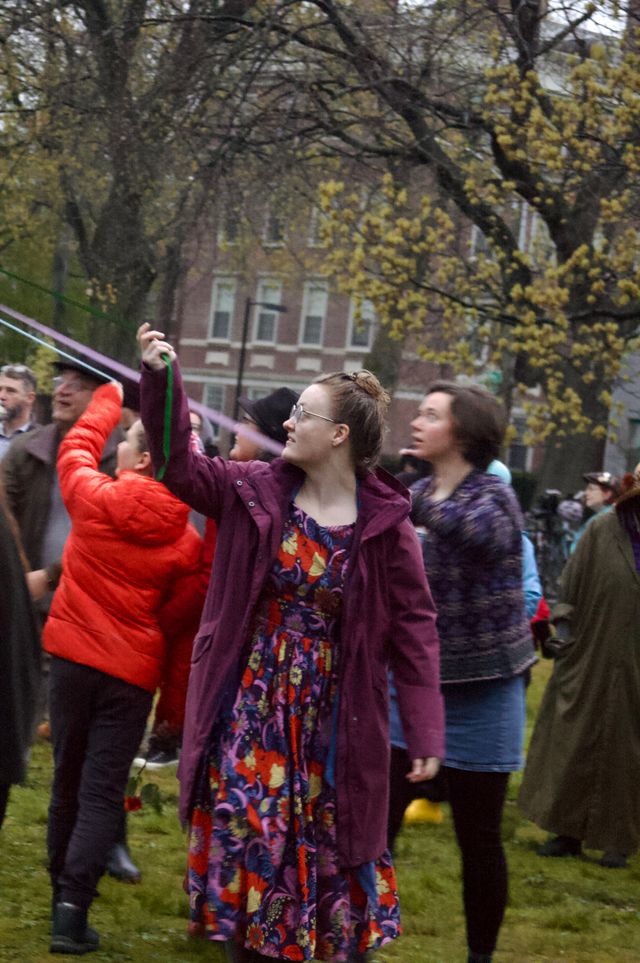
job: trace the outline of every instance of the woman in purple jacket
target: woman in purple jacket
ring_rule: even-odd
[[[194,647],[180,770],[182,816],[190,821],[189,886],[193,930],[224,943],[229,961],[266,959],[360,961],[400,932],[394,868],[385,846],[389,747],[386,667],[392,666],[412,764],[410,780],[431,779],[443,752],[443,723],[435,616],[404,489],[377,467],[388,396],[369,372],[323,376],[303,392],[284,425],[288,438],[282,457],[269,464],[201,458],[189,445],[188,409],[174,352],[161,335],[143,324],[139,336],[144,364],[141,387],[142,415],[156,467],[163,466],[166,485],[198,511],[218,520],[218,536],[213,575]],[[169,450],[163,449],[164,424],[171,425]]]
[[[510,771],[521,768],[525,715],[525,671],[536,661],[522,588],[522,518],[512,489],[485,470],[498,455],[504,432],[504,413],[496,399],[480,387],[442,381],[432,384],[412,425],[412,454],[432,463],[433,476],[414,485],[411,517],[422,534],[423,557],[438,612],[446,722],[446,751],[444,771],[457,839],[461,852],[469,963],[490,963],[507,901],[507,865],[501,839],[501,820]]]

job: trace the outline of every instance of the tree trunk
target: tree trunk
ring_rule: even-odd
[[[564,494],[574,492],[583,488],[585,483],[583,477],[584,473],[603,469],[606,438],[595,438],[589,432],[581,433],[570,432],[567,437],[557,438],[551,437],[546,443],[545,456],[538,480],[537,492],[549,488],[560,489]],[[573,388],[581,397],[585,414],[590,417],[593,425],[604,425],[608,424],[609,410],[598,398],[599,391],[591,385],[587,385],[570,372],[566,376],[567,385]]]
[[[364,366],[375,374],[390,395],[394,394],[398,383],[405,339],[390,338],[387,327],[379,325],[376,331],[373,343],[370,351],[363,361]]]
[[[53,255],[52,270],[52,287],[54,292],[63,295],[66,287],[69,267],[71,240],[71,229],[67,224],[63,224]],[[52,323],[54,328],[59,331],[65,332],[65,305],[61,298],[55,297],[52,312]]]

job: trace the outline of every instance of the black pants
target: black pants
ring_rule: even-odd
[[[123,796],[132,762],[142,737],[152,701],[152,693],[98,670],[53,656],[50,672],[50,713],[54,758],[54,776],[49,811],[47,842],[50,874],[56,900],[70,902],[87,910],[95,896],[97,883],[104,871],[110,849],[121,829],[123,814]]]
[[[501,835],[501,824],[509,773],[473,772],[444,767],[444,772],[456,835],[462,858],[463,896],[469,949],[475,953],[491,955],[494,950],[507,903],[508,889],[507,865]],[[392,849],[406,806],[414,799],[426,794],[420,787],[428,784],[411,784],[405,778],[411,767],[409,756],[404,750],[392,749],[388,846]]]

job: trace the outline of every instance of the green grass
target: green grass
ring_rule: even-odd
[[[522,818],[515,804],[518,776],[512,782],[503,824],[510,870],[510,903],[495,957],[496,963],[527,963],[533,961],[580,963],[637,963],[640,959],[640,856],[633,857],[627,870],[613,871],[598,867],[595,853],[582,859],[546,860],[536,856],[535,847],[546,835]],[[205,960],[217,963],[222,958],[216,945],[186,939],[187,900],[181,887],[185,863],[185,837],[175,818],[176,783],[173,771],[153,775],[161,790],[165,809],[161,815],[145,810],[130,817],[131,850],[144,875],[141,886],[129,886],[104,878],[90,918],[102,936],[102,949],[87,959],[117,963],[188,963]],[[18,963],[49,963],[56,958],[48,954],[50,894],[45,864],[46,817],[51,770],[50,747],[39,743],[34,749],[28,786],[14,788],[5,825],[0,833],[0,960]],[[466,959],[457,852],[447,808],[442,825],[421,825],[404,828],[398,842],[397,864],[405,935],[378,955],[379,963],[463,963]],[[531,723],[549,667],[546,663],[536,668],[529,698]]]

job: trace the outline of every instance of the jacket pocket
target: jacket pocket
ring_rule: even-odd
[[[211,646],[214,632],[215,622],[211,621],[201,625],[193,645],[191,660],[192,665],[198,663]]]

